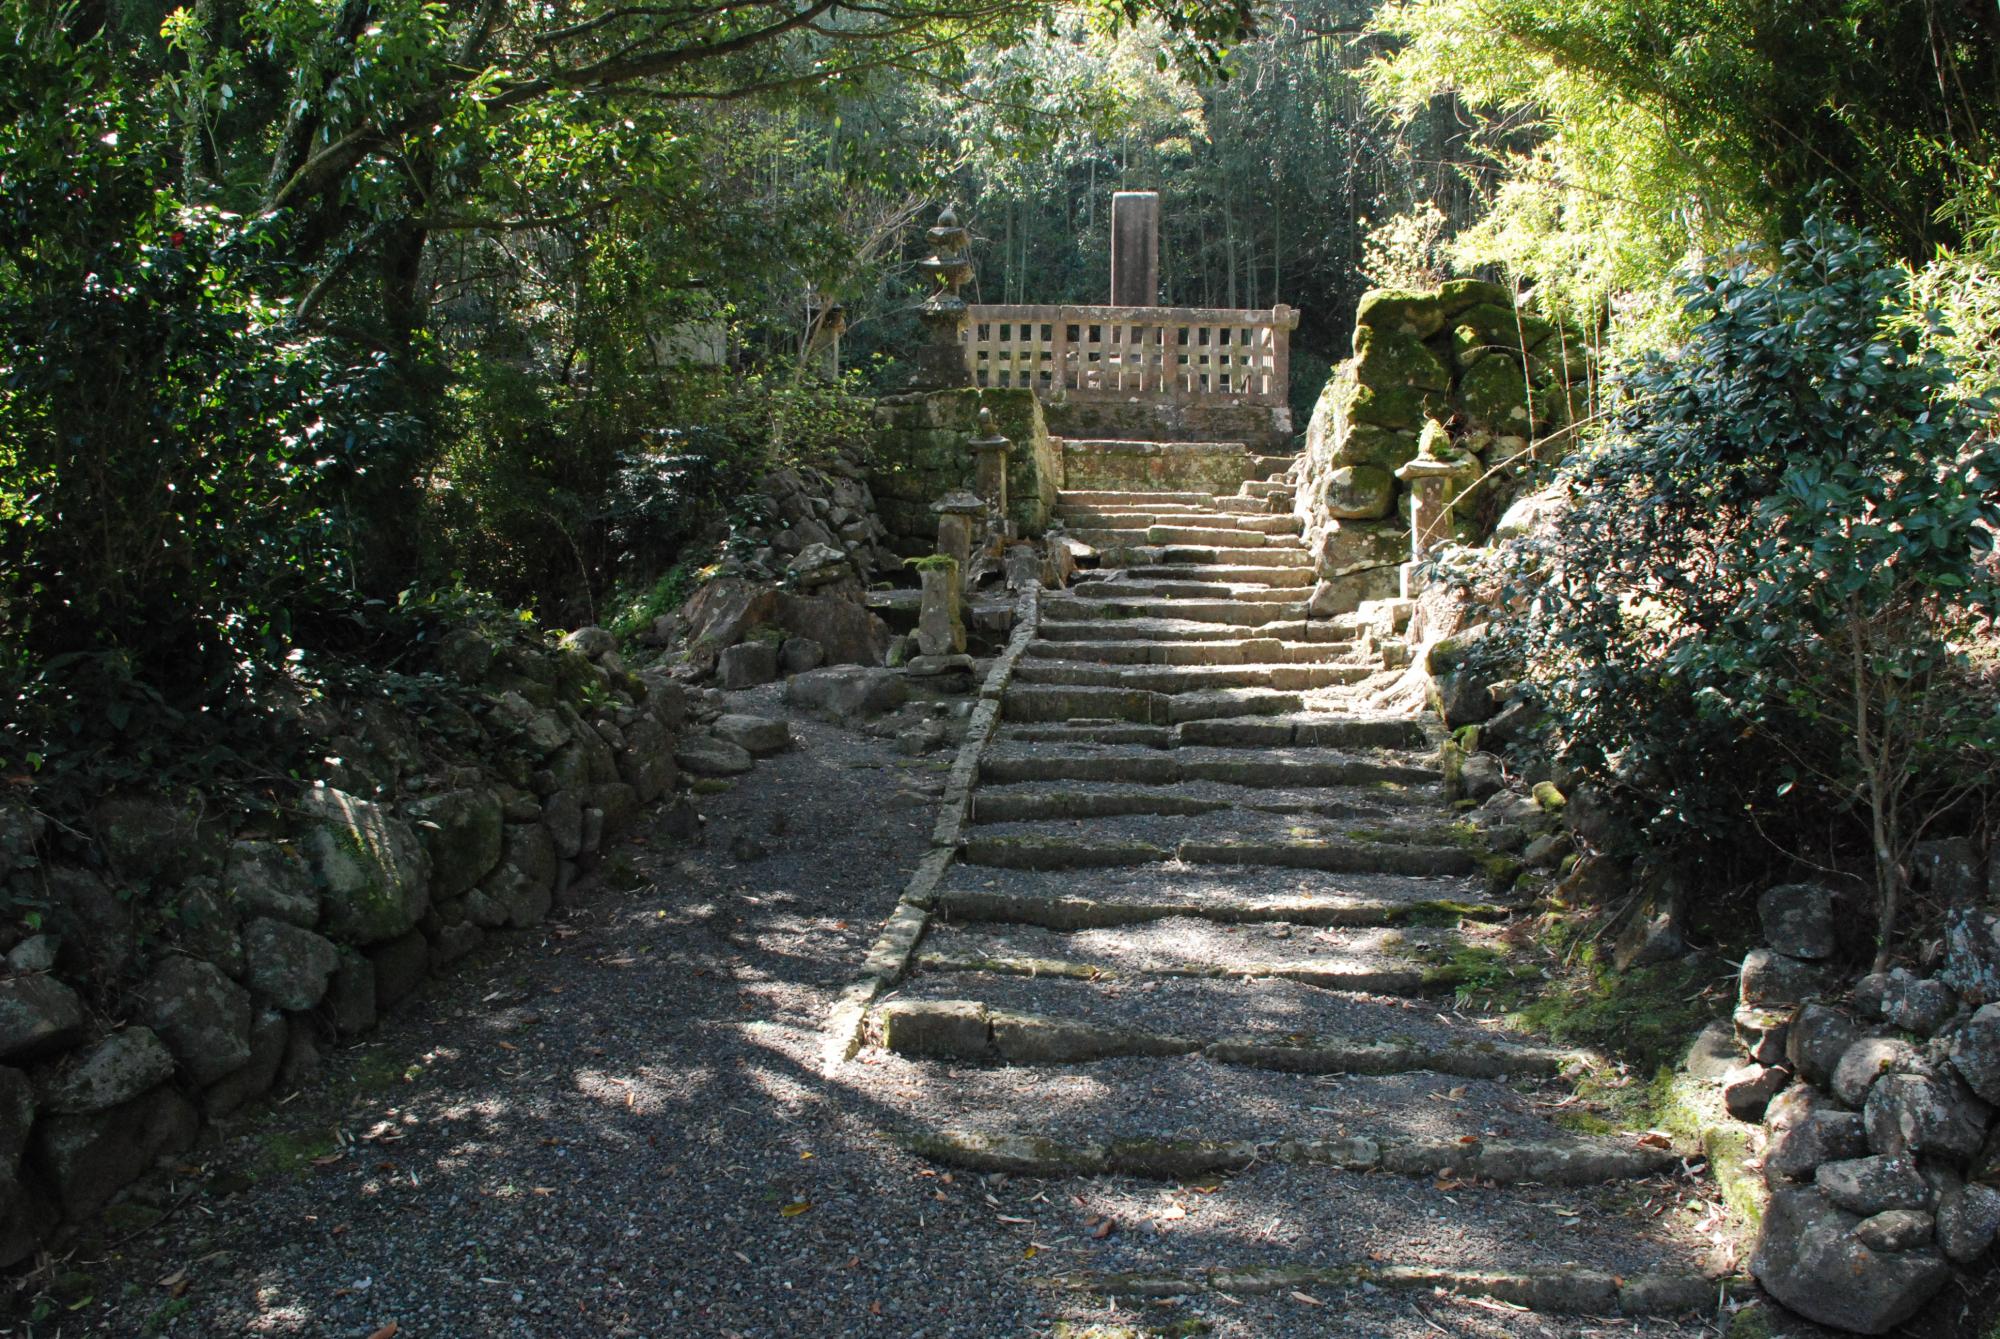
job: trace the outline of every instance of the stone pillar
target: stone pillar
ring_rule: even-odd
[[[910,380],[910,389],[924,391],[958,388],[973,384],[966,348],[968,312],[958,290],[971,276],[973,267],[966,253],[970,231],[959,225],[955,209],[948,205],[940,214],[936,225],[926,231],[934,253],[917,266],[940,284],[939,291],[917,309],[926,332],[926,341],[916,354]]]
[[[1159,293],[1159,242],[1160,198],[1158,192],[1116,192],[1112,204],[1111,305],[1143,307],[1157,306]]]
[[[995,432],[991,409],[982,407],[978,414],[978,436],[967,444],[976,455],[975,491],[999,517],[1006,518],[1008,511],[1007,483],[1010,442],[1008,438]]]
[[[941,555],[920,565],[921,595],[917,633],[918,654],[929,658],[962,654],[966,648],[966,634],[961,614],[962,594],[961,566],[956,562]]]

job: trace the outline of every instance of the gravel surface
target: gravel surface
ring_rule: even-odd
[[[1080,897],[1107,901],[1186,902],[1192,907],[1221,902],[1253,902],[1278,899],[1339,904],[1382,901],[1415,904],[1434,902],[1476,903],[1494,901],[1485,891],[1485,879],[1326,872],[1275,867],[1232,867],[1169,863],[1041,871],[958,865],[947,872],[946,889],[991,891],[1025,897]],[[984,835],[982,824],[973,835]]]
[[[1198,978],[1161,978],[1103,981],[1027,977],[977,972],[919,973],[887,998],[924,1000],[974,999],[996,1009],[1204,1040],[1227,1038],[1278,1044],[1293,1040],[1391,1041],[1449,1046],[1484,1040],[1530,1044],[1536,1039],[1508,1031],[1496,1017],[1442,1012],[1437,1002],[1330,991],[1279,977],[1253,981]]]

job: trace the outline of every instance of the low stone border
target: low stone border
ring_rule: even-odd
[[[865,959],[860,977],[842,992],[825,1025],[822,1053],[822,1071],[830,1075],[859,1051],[868,1009],[881,994],[902,979],[926,927],[945,874],[957,854],[984,752],[1000,721],[1004,695],[1019,661],[1039,630],[1042,591],[1039,582],[1030,582],[1019,594],[1012,636],[984,680],[961,747],[948,777],[930,849],[919,862],[898,903]]]

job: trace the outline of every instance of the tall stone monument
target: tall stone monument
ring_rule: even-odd
[[[1151,307],[1158,304],[1160,198],[1158,192],[1116,192],[1112,204],[1111,306]]]

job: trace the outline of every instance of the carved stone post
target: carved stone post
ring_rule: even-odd
[[[962,597],[962,568],[958,563],[940,555],[919,565],[921,587],[917,639],[919,655],[927,657],[955,656],[966,650],[966,635],[961,611]]]
[[[913,390],[938,390],[962,387],[973,384],[965,348],[968,311],[958,291],[971,276],[974,267],[966,253],[970,231],[959,225],[955,209],[948,205],[940,214],[936,225],[926,231],[934,253],[917,267],[936,279],[941,289],[917,309],[926,332],[926,341],[916,356],[910,384]]]
[[[1465,482],[1478,468],[1477,461],[1454,448],[1443,426],[1434,420],[1427,422],[1421,440],[1419,455],[1395,471],[1411,490],[1411,560],[1401,568],[1401,592],[1406,598],[1415,595],[1422,584],[1416,573],[1438,547],[1452,537],[1452,510]]]
[[[1007,481],[1011,442],[1008,438],[995,432],[992,411],[982,406],[978,415],[978,436],[967,444],[976,455],[975,490],[1001,520],[1003,527],[1008,511]]]

